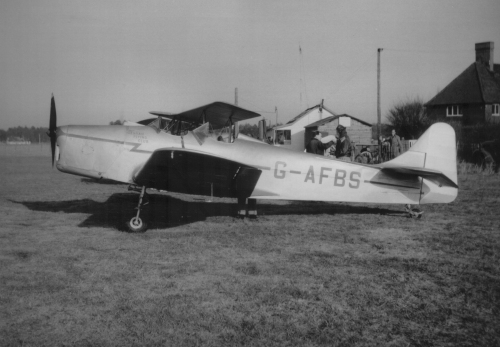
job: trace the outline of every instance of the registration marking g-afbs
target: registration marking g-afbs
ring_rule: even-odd
[[[314,166],[311,164],[305,176],[304,183],[321,184],[325,183],[329,180],[333,179],[333,186],[342,187],[348,183],[349,188],[355,189],[359,188],[360,184],[361,172],[353,171],[348,174],[348,171],[343,169],[335,169],[328,167],[321,167],[315,171]],[[277,161],[275,164],[274,173],[274,177],[278,179],[284,179],[288,173],[293,174],[301,174],[300,171],[291,170],[287,172],[286,168],[287,164],[282,161]],[[318,176],[316,176],[316,172],[320,172]]]

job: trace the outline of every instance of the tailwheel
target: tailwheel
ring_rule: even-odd
[[[410,212],[410,217],[416,219],[420,219],[422,217],[423,213],[423,211],[421,211],[418,209],[413,209],[411,213]]]
[[[413,209],[410,204],[406,204],[408,205],[405,205],[405,211],[407,214],[409,218],[418,219],[419,219],[422,217],[423,213],[424,212],[419,209]]]
[[[129,231],[139,233],[145,232],[147,229],[147,224],[144,222],[143,222],[141,218],[137,217],[133,217],[130,221],[127,222],[127,226],[129,230]]]

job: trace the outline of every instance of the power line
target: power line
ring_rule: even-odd
[[[255,112],[264,113],[273,114],[276,112],[274,111],[266,111],[262,109],[261,109],[252,102],[247,99],[242,97],[240,92],[239,97],[240,101],[243,101],[251,106],[253,110],[257,111]]]
[[[447,53],[468,53],[476,51],[471,49],[461,49],[439,50],[413,49],[407,49],[385,48],[384,46],[384,51],[394,52],[409,53],[438,53],[442,54]],[[336,90],[332,95],[333,96],[337,95],[339,92],[355,78],[360,70],[364,68],[367,62],[373,58],[370,56],[361,64],[359,68],[354,71],[348,78],[341,82],[341,87]]]
[[[414,53],[467,53],[474,52],[474,50],[470,49],[462,49],[442,50],[438,50],[432,49],[434,50],[414,49],[400,49],[388,48],[384,48],[384,50],[389,51],[395,52]]]
[[[332,97],[336,95],[346,86],[355,78],[360,70],[366,67],[368,67],[367,62],[372,59],[372,57],[368,57],[363,63],[359,65],[360,67],[355,70],[354,71],[349,77],[340,83],[340,87],[331,95]]]

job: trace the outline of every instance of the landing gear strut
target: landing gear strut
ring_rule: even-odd
[[[144,204],[142,203],[146,193],[146,188],[144,185],[141,189],[140,187],[140,193],[139,202],[137,208],[137,214],[131,220],[126,223],[129,230],[129,231],[138,233],[145,232],[147,229],[147,224],[139,217],[142,206],[146,205],[147,203]],[[139,191],[139,189],[135,188],[129,187],[129,190],[132,190]]]
[[[257,219],[256,200],[257,199],[248,199],[248,207],[247,204],[247,199],[245,198],[238,198],[238,208],[237,217],[241,219],[245,217],[247,217],[251,219]]]
[[[422,217],[423,211],[421,211],[418,209],[412,209],[411,205],[410,204],[406,204],[408,205],[405,205],[405,211],[410,218],[419,219]]]

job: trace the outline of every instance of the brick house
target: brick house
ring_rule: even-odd
[[[464,125],[468,125],[486,122],[500,122],[500,64],[494,64],[494,42],[475,43],[475,53],[476,57],[475,61],[441,91],[429,101],[425,105],[428,114],[431,119],[442,121],[446,121],[455,120],[459,121]]]

